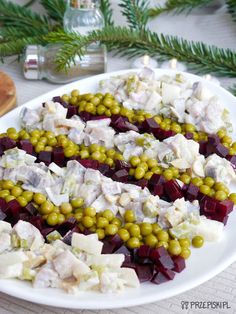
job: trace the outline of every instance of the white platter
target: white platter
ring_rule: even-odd
[[[66,308],[89,309],[102,309],[126,307],[149,303],[165,299],[184,292],[197,286],[212,278],[223,270],[236,260],[236,248],[235,244],[236,232],[235,224],[236,218],[236,210],[230,216],[227,225],[224,229],[224,234],[221,240],[216,243],[208,243],[201,249],[192,249],[192,256],[188,259],[186,269],[181,273],[176,275],[173,281],[162,284],[158,286],[150,283],[141,284],[140,289],[127,290],[123,293],[116,295],[109,295],[98,293],[92,293],[84,292],[76,296],[67,294],[62,291],[55,289],[33,289],[29,283],[15,280],[0,280],[0,291],[9,295],[26,300],[46,305]],[[24,106],[34,108],[55,96],[61,95],[77,88],[82,92],[96,92],[99,81],[114,75],[123,74],[131,70],[117,72],[104,74],[86,79],[66,85],[41,96],[31,101],[27,102]],[[221,101],[230,112],[234,128],[236,131],[236,99],[228,92],[222,88],[206,81],[205,84],[219,97]],[[4,131],[9,127],[14,127],[19,128],[19,115],[21,108],[17,108],[0,119],[0,132]],[[158,70],[156,70],[156,77],[166,74],[173,75],[176,73],[168,70]],[[184,73],[191,81],[202,81],[203,79],[195,75]],[[234,131],[233,138],[236,139],[236,132]],[[236,191],[235,186],[232,190]]]

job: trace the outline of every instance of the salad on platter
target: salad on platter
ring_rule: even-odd
[[[102,293],[116,293],[127,288],[138,288],[140,283],[149,281],[158,285],[174,279],[186,266],[187,258],[191,264],[191,250],[199,249],[207,242],[219,242],[236,201],[236,193],[230,191],[231,184],[236,182],[236,143],[231,139],[232,126],[229,113],[217,97],[201,82],[192,82],[182,74],[163,76],[158,79],[150,68],[100,81],[97,93],[80,94],[79,89],[63,95],[57,95],[35,109],[24,107],[20,113],[21,129],[9,128],[0,135],[0,278],[8,279],[15,278],[32,282],[34,288],[60,288],[70,293],[78,293],[82,291],[98,291]]]

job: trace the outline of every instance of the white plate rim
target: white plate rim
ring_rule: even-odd
[[[99,304],[86,304],[77,299],[72,304],[70,300],[60,299],[61,298],[56,299],[46,296],[44,298],[36,293],[29,294],[24,292],[24,289],[18,289],[13,286],[15,281],[5,280],[0,280],[0,291],[11,296],[36,303],[51,306],[75,309],[107,309],[129,307],[153,302],[166,299],[194,288],[212,278],[236,261],[236,247],[235,251],[231,252],[224,261],[217,265],[209,272],[203,275],[199,278],[196,278],[189,283],[187,287],[183,284],[161,294],[161,296],[154,294],[142,298],[128,299],[122,304],[118,301],[99,301]],[[23,107],[29,107],[33,105],[35,107],[39,106],[43,101],[48,100],[53,96],[58,96],[74,88],[80,84],[85,84],[94,79],[98,81],[106,77],[118,75],[130,72],[135,72],[139,69],[125,70],[101,74],[94,77],[84,79],[62,86],[25,103],[25,104],[13,110],[0,118],[0,122],[17,116],[22,108]],[[181,73],[190,79],[197,81],[203,81],[208,86],[216,89],[214,83],[207,81],[200,77],[193,74],[178,71],[159,69],[155,71],[160,75],[164,74],[171,75]],[[221,87],[218,87],[220,93],[226,96],[236,105],[236,98],[229,92]],[[8,285],[9,281],[13,283]],[[104,295],[104,299],[106,299],[106,295]],[[115,294],[114,299],[117,299]],[[45,293],[47,290],[43,289]],[[32,292],[34,291],[32,287]]]

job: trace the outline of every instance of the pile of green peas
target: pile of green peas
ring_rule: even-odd
[[[201,131],[197,131],[194,125],[189,123],[179,123],[174,120],[165,117],[161,115],[153,115],[142,110],[133,110],[126,108],[121,104],[115,100],[115,98],[112,94],[108,93],[104,94],[98,93],[94,94],[90,93],[80,95],[79,90],[73,90],[70,94],[66,94],[62,95],[62,99],[67,102],[74,106],[78,107],[78,115],[81,111],[85,111],[95,115],[105,115],[109,117],[113,114],[120,114],[120,115],[128,118],[131,123],[137,122],[142,123],[146,119],[150,118],[154,118],[156,122],[160,125],[160,128],[167,131],[171,130],[178,134],[179,133],[184,135],[189,132],[193,134],[193,139],[196,141],[207,140],[207,134]],[[217,132],[222,144],[229,149],[229,155],[236,155],[236,142],[232,144],[232,139],[227,133],[225,129],[222,129]]]

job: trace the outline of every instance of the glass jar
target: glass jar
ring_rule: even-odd
[[[78,55],[75,59],[75,65],[72,61],[70,68],[66,71],[58,71],[56,67],[55,59],[58,49],[62,46],[59,44],[49,44],[45,46],[35,45],[30,45],[26,47],[25,52],[23,56],[23,74],[26,79],[37,80],[45,79],[53,83],[66,83],[74,81],[81,78],[98,74],[106,72],[106,64],[107,64],[105,47],[99,46],[94,49],[91,47],[87,49],[84,56],[80,58]]]

